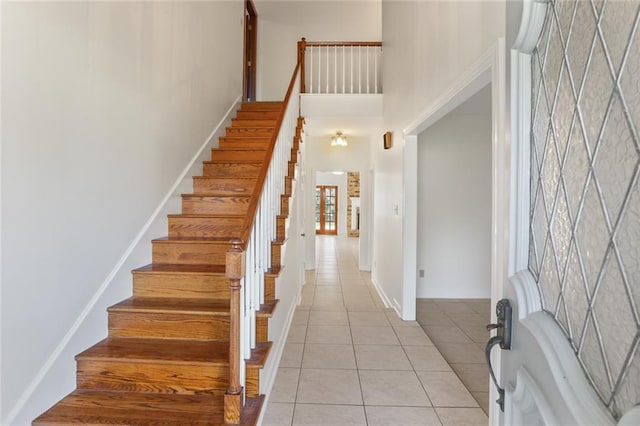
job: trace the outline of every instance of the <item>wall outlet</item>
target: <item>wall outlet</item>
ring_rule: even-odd
[[[420,269],[419,272],[419,276],[420,278],[424,278],[425,273],[424,269]]]

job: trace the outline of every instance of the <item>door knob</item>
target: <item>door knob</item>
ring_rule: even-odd
[[[500,407],[501,411],[504,411],[504,398],[505,392],[504,388],[500,387],[495,376],[491,363],[491,351],[494,346],[499,345],[501,349],[509,350],[511,347],[511,325],[512,309],[508,299],[501,299],[496,305],[496,311],[497,323],[485,325],[488,331],[495,329],[497,330],[496,336],[491,337],[486,346],[485,351],[485,357],[489,370],[491,378],[498,391],[499,399],[496,401]]]

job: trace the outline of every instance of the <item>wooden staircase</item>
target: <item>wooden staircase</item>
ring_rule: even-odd
[[[77,389],[33,421],[34,425],[96,424],[159,425],[224,425],[224,395],[230,381],[230,290],[225,268],[225,257],[231,246],[230,240],[245,234],[251,204],[260,196],[260,180],[282,107],[280,102],[244,103],[216,149],[212,150],[211,160],[203,163],[203,175],[193,177],[193,193],[182,195],[182,213],[169,215],[168,237],[152,240],[152,264],[133,270],[133,296],[109,308],[109,336],[77,356]],[[265,397],[260,395],[259,371],[263,367],[272,344],[268,341],[268,322],[277,304],[275,297],[275,280],[281,268],[279,248],[285,240],[284,233],[294,169],[290,166],[282,199],[283,213],[276,218],[277,238],[273,243],[272,269],[265,275],[265,300],[257,317],[257,345],[246,365],[245,401],[240,418],[240,424],[256,424]],[[300,118],[290,164],[296,165],[302,122]]]

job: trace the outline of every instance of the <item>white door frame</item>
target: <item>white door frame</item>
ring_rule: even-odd
[[[404,203],[403,234],[403,306],[402,319],[407,320],[415,320],[415,313],[417,258],[417,230],[418,168],[417,153],[418,135],[471,97],[488,84],[492,85],[491,105],[492,137],[492,212],[491,297],[493,306],[502,297],[504,280],[507,275],[508,256],[509,180],[509,149],[508,142],[505,138],[506,120],[506,64],[504,39],[500,38],[491,49],[484,54],[439,98],[412,123],[404,129]],[[495,404],[490,404],[490,416],[492,423],[497,424],[498,418]],[[499,376],[500,354],[494,350],[494,366],[498,378]],[[492,386],[490,392],[490,402],[497,399],[496,391]],[[495,319],[494,312],[491,320]]]

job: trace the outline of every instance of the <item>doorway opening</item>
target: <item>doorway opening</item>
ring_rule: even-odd
[[[316,226],[316,235],[337,235],[338,225],[338,186],[328,186],[318,185],[315,190],[316,198],[315,208]]]
[[[492,152],[491,85],[489,84],[418,135],[417,262],[418,270],[416,312],[417,320],[480,407],[488,414],[489,394],[489,376],[484,357],[484,347],[490,336],[485,327],[491,320],[491,276]]]
[[[245,0],[245,8],[244,37],[243,91],[243,99],[246,101],[256,101],[256,69],[257,47],[257,13],[252,0]]]

